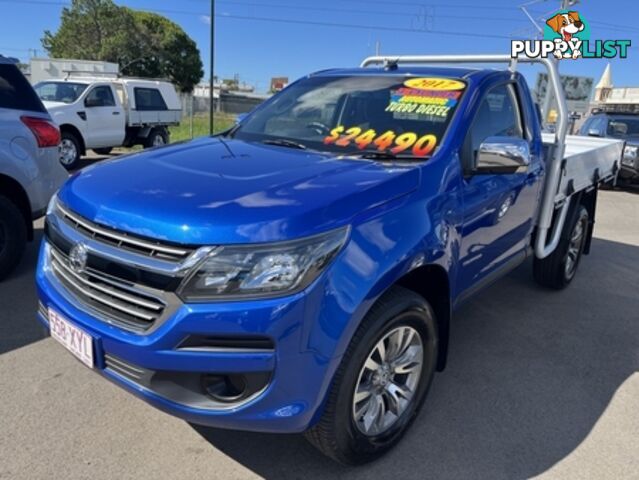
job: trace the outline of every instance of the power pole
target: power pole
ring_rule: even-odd
[[[214,132],[214,57],[214,49],[215,45],[214,38],[215,28],[214,30],[215,20],[215,7],[214,0],[211,0],[210,32],[210,80],[209,85],[210,89],[209,96],[209,115],[210,113],[209,132],[212,136]]]

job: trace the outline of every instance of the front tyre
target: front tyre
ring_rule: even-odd
[[[574,278],[581,259],[588,235],[589,223],[589,217],[588,210],[582,205],[578,205],[569,221],[565,223],[560,242],[554,252],[544,259],[535,258],[533,264],[533,272],[535,280],[541,285],[550,288],[559,290],[568,286]]]
[[[307,439],[326,455],[344,464],[360,464],[374,460],[388,451],[401,439],[416,416],[426,396],[436,368],[438,341],[436,321],[429,305],[420,295],[400,287],[393,287],[380,299],[366,316],[354,336],[335,375],[323,414],[318,423],[306,432]]]

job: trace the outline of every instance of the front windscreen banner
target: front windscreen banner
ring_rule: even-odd
[[[441,142],[466,87],[466,83],[458,79],[435,77],[415,77],[380,75],[376,76],[326,76],[310,77],[288,87],[245,121],[234,136],[247,140],[268,140],[280,138],[294,141],[309,148],[348,155],[372,151],[400,156],[429,157]]]

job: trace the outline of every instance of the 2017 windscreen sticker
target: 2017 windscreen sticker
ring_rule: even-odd
[[[387,112],[392,112],[395,119],[418,120],[422,119],[435,122],[446,121],[452,109],[456,106],[465,86],[463,82],[451,79],[433,78],[416,78],[405,81],[402,87],[391,91],[390,103],[386,109]]]

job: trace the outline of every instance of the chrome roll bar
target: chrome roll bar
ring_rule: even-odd
[[[569,121],[568,110],[564,92],[561,84],[557,60],[553,58],[530,58],[522,56],[513,59],[510,55],[497,54],[483,55],[419,55],[397,56],[376,56],[368,57],[361,63],[361,67],[374,65],[419,64],[484,64],[489,63],[508,64],[510,71],[516,71],[518,63],[534,63],[544,65],[548,72],[551,89],[557,101],[558,109],[558,117],[552,157],[546,165],[546,176],[542,200],[537,219],[537,231],[534,250],[537,258],[545,258],[553,252],[558,244],[570,204],[570,198],[566,199],[558,215],[551,234],[556,204],[555,202],[559,187]],[[550,243],[547,242],[550,233]]]

